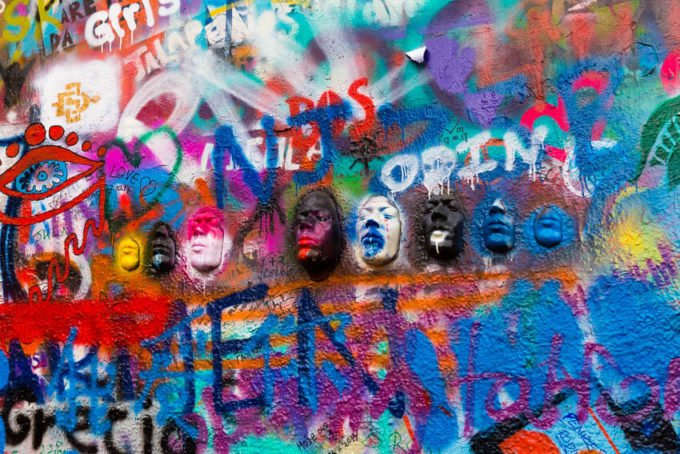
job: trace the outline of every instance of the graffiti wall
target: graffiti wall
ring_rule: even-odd
[[[0,0],[0,451],[7,453],[259,453],[379,453],[572,454],[677,453],[680,446],[680,303],[680,67],[680,1],[669,0]]]

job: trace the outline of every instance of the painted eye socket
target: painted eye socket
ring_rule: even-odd
[[[20,176],[15,179],[17,190],[23,193],[30,194],[42,194],[49,191],[55,187],[59,186],[67,180],[67,172],[66,163],[59,161],[43,161],[43,162],[35,164],[26,169]]]

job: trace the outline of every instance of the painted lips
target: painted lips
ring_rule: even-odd
[[[204,243],[199,241],[196,241],[191,243],[191,251],[195,253],[200,253],[207,249],[208,246]]]
[[[451,227],[447,225],[441,224],[438,223],[431,226],[428,233],[430,235],[434,234],[435,232],[439,232],[449,234],[450,232]]]
[[[361,238],[361,243],[365,246],[377,246],[381,247],[385,242],[384,237],[379,233],[374,230],[372,230],[365,234]]]
[[[311,236],[305,235],[303,235],[299,237],[298,241],[298,245],[302,247],[310,247],[319,246],[320,244],[320,240]]]
[[[487,228],[490,233],[504,234],[508,234],[512,232],[512,229],[507,223],[499,221],[495,221],[488,224]]]
[[[543,215],[537,220],[537,224],[544,228],[549,228],[558,229],[561,227],[559,218],[548,215]]]
[[[125,247],[121,248],[121,253],[124,255],[133,255],[137,253],[137,248],[133,246],[123,246]]]

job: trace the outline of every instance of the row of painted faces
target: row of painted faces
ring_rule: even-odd
[[[292,235],[297,259],[313,279],[324,279],[339,263],[343,241],[341,215],[333,193],[324,189],[316,189],[304,195],[297,203],[292,226]],[[396,203],[381,194],[366,198],[358,210],[356,224],[356,247],[358,259],[367,267],[378,268],[388,265],[398,257],[404,229],[403,217]],[[443,194],[430,197],[423,208],[420,228],[424,247],[430,257],[439,261],[455,260],[462,247],[463,225],[464,218],[459,201],[451,195]],[[196,211],[187,221],[185,250],[188,264],[197,274],[210,274],[223,264],[227,246],[223,213],[215,207],[203,207]],[[508,254],[515,246],[515,220],[501,198],[489,206],[482,225],[482,235],[485,247],[493,254]],[[147,266],[152,273],[167,273],[175,267],[177,251],[176,240],[169,225],[159,222],[150,230],[144,250],[148,252]],[[533,219],[533,233],[536,243],[546,249],[557,248],[564,239],[562,216],[553,208],[548,207],[540,211]],[[118,244],[118,263],[124,271],[134,271],[140,267],[140,244],[131,237],[125,237]]]
[[[140,239],[132,235],[125,235],[118,241],[115,249],[116,261],[121,269],[128,272],[136,272],[142,265],[142,249],[145,253],[144,266],[150,274],[160,275],[168,273],[175,268],[179,251],[177,241],[171,226],[164,222],[157,222],[152,227],[142,248]],[[196,211],[189,219],[187,225],[186,247],[189,264],[194,271],[200,274],[210,273],[219,267],[223,261],[226,243],[224,216],[219,208],[211,207],[203,207]]]
[[[323,190],[316,190],[305,195],[298,204],[295,214],[294,229],[298,260],[313,278],[324,278],[339,260],[342,237],[339,212],[332,194]],[[375,195],[367,198],[359,208],[356,223],[356,246],[358,259],[368,268],[381,268],[395,261],[399,255],[404,227],[402,214],[396,203],[386,196]],[[452,261],[459,256],[462,246],[464,217],[460,201],[450,193],[430,196],[425,203],[420,220],[420,238],[428,255],[437,261]],[[482,229],[484,247],[493,254],[508,254],[515,246],[515,220],[502,199],[495,199],[485,214]],[[546,249],[557,248],[564,240],[562,215],[553,207],[546,207],[533,218],[533,235],[537,244]]]

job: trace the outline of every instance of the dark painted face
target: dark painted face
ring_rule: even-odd
[[[495,253],[505,253],[511,250],[514,246],[515,237],[513,217],[509,213],[504,203],[498,198],[493,204],[484,220],[483,227],[483,236],[485,245],[487,249]]]
[[[534,221],[534,235],[537,243],[542,246],[548,248],[554,247],[560,244],[562,240],[562,218],[558,212],[552,208],[546,208],[537,215]]]
[[[164,224],[158,224],[153,227],[149,234],[147,246],[151,252],[151,256],[149,265],[154,272],[163,273],[171,271],[175,267],[176,253],[176,245],[172,235],[168,226]]]
[[[460,209],[460,203],[453,197],[447,194],[432,195],[427,201],[422,220],[422,227],[426,249],[429,255],[433,258],[440,260],[449,260],[455,258],[459,253],[461,248],[463,225],[463,216]]]
[[[331,197],[320,191],[308,193],[299,203],[294,221],[295,245],[297,258],[313,280],[324,280],[337,265],[340,256],[342,238],[339,217],[335,204]]]

